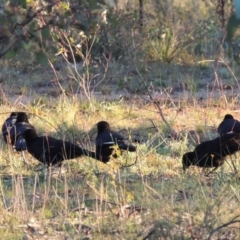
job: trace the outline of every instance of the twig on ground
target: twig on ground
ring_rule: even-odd
[[[118,169],[122,169],[125,168],[130,167],[136,164],[138,159],[138,156],[136,156],[136,158],[134,162],[134,163],[127,165],[123,165]]]
[[[226,223],[221,225],[213,230],[210,234],[207,240],[211,240],[213,238],[211,238],[214,233],[220,230],[220,229],[228,226],[235,223],[239,223],[240,221],[240,220],[235,220],[240,217],[240,215],[238,215],[235,217],[230,221]]]
[[[178,134],[177,133],[170,125],[168,121],[166,119],[164,115],[161,107],[158,102],[154,99],[150,92],[146,83],[146,81],[142,76],[137,67],[136,66],[136,70],[140,78],[141,78],[146,90],[149,97],[152,102],[158,110],[159,113],[163,121],[167,126],[171,133],[171,137],[175,139],[176,139]]]

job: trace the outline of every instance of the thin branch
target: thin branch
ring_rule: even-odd
[[[136,158],[134,162],[134,163],[127,165],[123,165],[118,169],[122,169],[125,168],[130,167],[136,164],[138,160],[138,156],[136,156]]]
[[[169,123],[166,119],[164,115],[160,105],[159,104],[152,96],[147,86],[146,81],[142,76],[137,67],[136,66],[136,70],[138,74],[142,80],[143,83],[146,89],[148,95],[152,102],[158,110],[159,113],[162,119],[167,126],[171,133],[171,136],[175,138],[177,136],[177,132],[171,127]]]
[[[235,223],[239,223],[240,221],[240,220],[234,220],[240,217],[240,215],[239,215],[235,217],[230,221],[224,224],[223,224],[220,226],[214,229],[210,234],[207,240],[211,240],[212,235],[216,232],[220,230],[220,229],[228,226]]]

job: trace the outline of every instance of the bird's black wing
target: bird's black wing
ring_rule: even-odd
[[[9,133],[11,129],[16,122],[16,116],[12,116],[8,118],[7,118],[3,124],[2,127],[2,134],[5,142],[7,143],[7,136]]]
[[[21,123],[17,123],[11,127],[9,134],[10,135],[11,143],[14,147],[16,151],[22,151],[26,150],[27,147],[25,139],[22,136],[26,130],[31,129],[35,130],[34,126],[31,125],[31,124],[23,122],[19,122]]]
[[[29,153],[32,155],[41,162],[48,165],[59,163],[60,163],[65,160],[70,159],[76,158],[80,157],[84,155],[99,160],[101,159],[103,162],[107,162],[110,159],[106,156],[99,156],[99,159],[96,155],[96,153],[85,149],[75,144],[68,141],[66,141],[49,136],[40,136],[42,137],[35,138],[34,141],[29,143],[27,147]]]
[[[136,147],[131,144],[127,143],[124,139],[124,141],[120,140],[119,142],[118,140],[118,145],[120,149],[125,150],[132,152],[135,152],[136,151]]]
[[[225,119],[219,124],[218,129],[217,128],[219,134],[222,135],[229,133],[240,133],[240,122],[238,120],[234,119]]]
[[[240,150],[240,133],[230,133],[232,134],[227,134],[222,136],[221,139],[221,145],[222,155],[227,156],[225,155],[230,155]]]
[[[102,146],[104,144],[117,144],[118,141],[121,140],[123,141],[124,139],[125,138],[121,135],[113,131],[104,131],[97,135],[95,142],[96,145],[98,146]]]
[[[96,146],[100,146],[107,145],[111,146],[115,144],[117,144],[118,145],[120,149],[125,150],[132,151],[130,152],[136,151],[136,147],[128,143],[126,139],[121,135],[120,134],[113,131],[105,131],[97,135],[96,140]]]
[[[45,164],[54,164],[62,161],[66,159],[70,159],[81,156],[84,153],[82,149],[78,146],[70,142],[58,139],[48,136],[44,136],[34,139],[33,143],[27,145],[28,152],[41,162]]]
[[[231,134],[226,134],[220,137],[214,138],[216,139],[206,141],[201,143],[195,148],[195,152],[198,159],[202,159],[203,158],[207,155],[216,155],[224,157],[227,155],[233,154],[234,153],[239,150],[239,145],[238,140],[240,140],[240,134],[234,133],[229,133]]]

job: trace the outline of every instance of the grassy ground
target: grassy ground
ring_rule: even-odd
[[[4,239],[240,239],[239,222],[239,173],[238,154],[229,158],[222,168],[208,177],[200,170],[196,168],[191,168],[183,175],[181,163],[181,157],[184,152],[194,148],[198,141],[209,139],[217,136],[216,128],[225,113],[232,113],[236,118],[240,118],[239,114],[230,103],[225,108],[221,107],[221,100],[208,99],[200,103],[193,104],[191,99],[183,99],[185,103],[180,108],[164,106],[162,109],[167,120],[171,125],[181,136],[181,140],[174,140],[168,137],[169,133],[167,128],[154,105],[140,99],[136,100],[94,101],[94,111],[91,110],[88,102],[83,102],[72,96],[60,96],[49,101],[45,98],[46,103],[41,105],[34,105],[32,100],[24,104],[20,101],[15,105],[2,105],[1,109],[0,122],[5,120],[10,110],[23,110],[32,113],[30,120],[41,134],[50,134],[60,138],[64,137],[90,149],[94,149],[94,139],[96,132],[95,124],[100,120],[108,120],[113,128],[128,137],[139,139],[138,153],[126,153],[118,160],[113,159],[110,164],[106,165],[86,157],[64,162],[64,173],[59,174],[59,170],[53,169],[54,174],[47,175],[45,169],[39,170],[38,162],[26,153],[26,164],[20,154],[15,153],[1,141],[0,160],[0,189],[1,203],[0,232]],[[127,168],[120,167],[135,162],[137,157],[137,161],[134,166]]]
[[[201,240],[212,239],[225,240],[240,239],[239,153],[229,157],[222,167],[207,177],[204,171],[191,167],[184,175],[181,162],[183,153],[191,150],[202,141],[212,139],[217,136],[217,127],[226,113],[233,114],[236,119],[240,119],[239,102],[239,67],[233,58],[233,52],[220,41],[224,32],[219,23],[222,16],[216,13],[216,3],[212,1],[202,1],[200,5],[192,0],[181,1],[183,8],[172,5],[169,1],[150,1],[146,8],[145,27],[141,34],[137,33],[134,23],[137,19],[122,17],[119,26],[112,25],[107,31],[116,46],[116,51],[121,50],[118,56],[112,56],[113,60],[102,59],[87,67],[70,65],[57,59],[51,67],[42,67],[33,63],[31,52],[26,51],[14,59],[0,61],[0,99],[1,103],[0,120],[2,124],[11,111],[27,111],[31,116],[30,121],[36,128],[40,134],[47,134],[72,141],[93,150],[96,133],[96,123],[101,120],[107,120],[114,130],[133,140],[139,140],[137,153],[126,153],[118,159],[113,159],[108,165],[85,157],[64,162],[64,172],[55,169],[48,175],[43,167],[25,152],[25,162],[22,155],[14,152],[0,139],[0,235],[4,240],[31,239],[91,239],[178,240],[182,239]],[[172,129],[180,136],[176,139],[170,138],[171,132],[159,113],[159,108]],[[136,162],[131,168],[123,166]]]

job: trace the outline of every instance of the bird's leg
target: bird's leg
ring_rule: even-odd
[[[21,151],[21,156],[23,160],[25,165],[27,165],[28,168],[27,160],[26,162],[26,160],[24,151]]]

